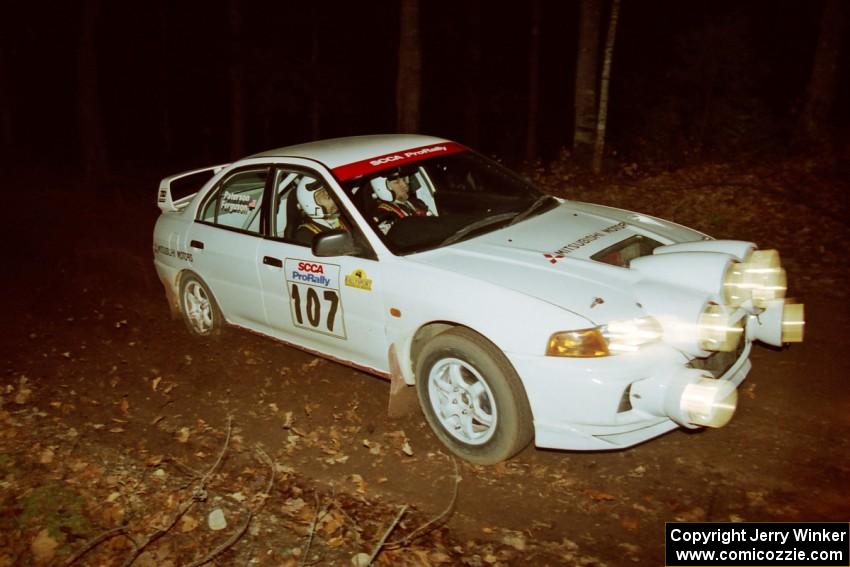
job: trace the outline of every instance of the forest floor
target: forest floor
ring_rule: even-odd
[[[150,238],[156,217],[155,184],[121,181],[123,200],[104,202],[53,182],[49,191],[22,183],[16,194],[30,197],[13,210],[3,232],[8,248],[4,281],[0,389],[0,565],[123,565],[185,565],[211,558],[219,565],[365,565],[376,548],[380,565],[663,565],[664,521],[845,521],[850,520],[850,387],[848,279],[850,272],[850,186],[816,162],[798,161],[748,166],[715,164],[647,177],[627,168],[617,177],[593,181],[557,167],[537,176],[547,189],[559,195],[647,212],[701,229],[717,237],[746,239],[779,249],[789,273],[791,295],[807,304],[807,342],[784,349],[754,347],[752,372],[742,387],[738,412],[727,428],[696,432],[676,431],[627,451],[584,453],[527,449],[511,461],[488,468],[453,460],[428,430],[420,413],[392,420],[386,416],[389,383],[264,338],[230,329],[216,340],[194,341],[170,315],[152,264]]]

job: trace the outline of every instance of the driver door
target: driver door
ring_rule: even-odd
[[[315,257],[308,245],[297,243],[292,236],[299,225],[306,220],[296,205],[298,183],[306,176],[321,180],[319,173],[298,168],[281,167],[276,170],[273,184],[270,235],[261,242],[258,254],[261,284],[269,332],[275,337],[325,355],[384,372],[388,371],[387,355],[388,347],[384,323],[383,293],[379,262],[366,256]],[[352,231],[359,231],[345,214],[345,222]],[[336,189],[325,177],[324,181],[333,193]]]

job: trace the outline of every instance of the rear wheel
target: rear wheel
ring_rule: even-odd
[[[524,389],[517,374],[501,351],[481,336],[465,328],[456,328],[438,335],[425,345],[418,358],[416,374],[418,397],[427,421],[439,439],[455,454],[471,462],[479,464],[494,464],[510,458],[528,445],[533,435],[532,415]]]
[[[204,282],[192,273],[184,276],[181,283],[180,300],[181,313],[185,324],[190,333],[196,336],[211,336],[219,333],[222,325],[222,316],[213,296]]]

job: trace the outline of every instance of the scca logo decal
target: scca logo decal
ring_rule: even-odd
[[[323,274],[324,272],[322,264],[316,264],[304,262],[299,262],[297,268],[300,271],[315,273],[319,273]]]
[[[404,159],[404,158],[398,155],[389,156],[369,161],[370,164],[375,166]]]

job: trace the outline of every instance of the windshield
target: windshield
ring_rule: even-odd
[[[493,161],[470,151],[465,151],[389,168],[344,182],[343,187],[363,215],[393,253],[402,255],[444,246],[489,232],[547,211],[557,204],[557,200],[542,193],[529,182]]]

